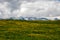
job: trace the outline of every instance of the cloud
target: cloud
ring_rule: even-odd
[[[0,18],[6,19],[7,18],[13,17],[14,19],[14,17],[17,18],[21,16],[26,17],[49,17],[49,15],[56,16],[60,16],[60,10],[59,12],[60,8],[60,4],[59,0],[58,1],[56,0],[1,0],[3,1],[0,0]]]
[[[60,8],[60,3],[52,1],[44,2],[46,1],[42,2],[44,1],[38,1],[40,2],[37,1],[35,2],[23,2],[20,6],[21,10],[20,8],[20,14],[21,12],[22,16],[28,16],[41,17],[45,17],[50,15],[57,16],[59,15],[60,11],[59,12]]]
[[[9,4],[6,2],[2,2],[4,3],[0,3],[0,18],[9,18],[11,13],[10,11],[10,7],[9,9],[7,5]]]

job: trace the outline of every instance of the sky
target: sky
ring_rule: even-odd
[[[3,18],[4,19],[12,17],[13,18],[19,18],[20,16],[25,17],[52,17],[50,16],[55,17],[56,17],[60,16],[60,0],[0,0],[0,18]]]

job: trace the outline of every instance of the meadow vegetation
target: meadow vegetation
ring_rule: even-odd
[[[0,40],[60,40],[60,20],[56,21],[58,20],[54,21],[50,21],[52,20],[46,21],[39,20],[35,21],[31,21],[21,20],[0,20]]]

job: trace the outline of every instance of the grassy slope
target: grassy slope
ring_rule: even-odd
[[[12,20],[0,20],[0,40],[60,40],[60,22],[59,24],[60,21],[26,21]]]

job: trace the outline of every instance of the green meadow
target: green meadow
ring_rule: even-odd
[[[54,21],[48,20],[50,21],[45,21],[39,20],[33,21],[19,20],[0,20],[0,40],[60,40],[60,21],[58,20],[59,21]]]

